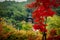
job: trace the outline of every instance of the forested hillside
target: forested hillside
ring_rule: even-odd
[[[9,19],[12,18],[16,20],[20,20],[20,17],[26,17],[27,13],[26,14],[25,2],[21,3],[22,2],[18,3],[20,2],[11,2],[5,1],[7,2],[1,2],[0,5],[0,17],[8,17]]]
[[[27,2],[20,2],[10,1],[6,1],[4,2],[0,2],[0,17],[4,19],[7,23],[19,26],[16,24],[23,20],[26,20],[27,16],[28,11],[27,13],[25,5]]]

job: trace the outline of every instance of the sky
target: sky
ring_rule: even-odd
[[[28,0],[14,0],[17,2],[21,2],[26,1]],[[0,0],[0,2],[6,1],[4,0]],[[10,0],[6,0],[8,1]],[[13,0],[11,0],[11,1],[12,1]]]

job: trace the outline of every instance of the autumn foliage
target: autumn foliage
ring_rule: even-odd
[[[32,12],[32,16],[35,23],[33,27],[34,27],[35,30],[40,30],[42,32],[46,32],[47,31],[46,27],[48,25],[44,22],[46,22],[46,18],[50,16],[52,17],[55,13],[56,15],[56,12],[51,9],[54,7],[55,7],[55,8],[60,6],[60,1],[58,0],[35,0],[35,2],[30,3],[32,4],[27,4],[27,7],[30,8],[34,8],[34,11]]]
[[[55,29],[51,29],[51,30],[47,39],[48,40],[60,40],[60,35],[57,35],[57,30]]]

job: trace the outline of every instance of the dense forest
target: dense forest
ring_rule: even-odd
[[[0,17],[4,18],[5,21],[10,24],[17,25],[18,27],[18,24],[16,24],[23,20],[26,20],[27,18],[27,13],[28,15],[27,8],[25,8],[25,4],[28,2],[20,2],[10,1],[6,1],[4,2],[0,2]]]
[[[10,1],[12,2],[7,1],[5,2],[0,2],[0,17],[6,17],[7,18],[8,16],[9,20],[11,18],[16,20],[20,20],[20,17],[26,17],[27,13],[26,12],[25,3],[23,2],[24,3],[19,2],[21,3],[17,2],[14,2]]]

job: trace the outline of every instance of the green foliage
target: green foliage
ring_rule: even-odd
[[[21,30],[21,26],[20,23],[22,20],[26,20],[27,16],[28,11],[27,13],[25,6],[26,2],[20,2],[10,1],[6,1],[4,2],[0,2],[0,17],[4,18],[6,22],[13,25],[14,26],[15,25],[17,29],[19,26]]]
[[[26,18],[27,14],[25,6],[25,1],[23,4],[19,2],[18,3],[13,1],[12,2],[8,1],[10,2],[6,1],[8,2],[4,1],[6,2],[0,2],[0,17],[5,17],[12,18],[16,20],[20,20],[22,18],[20,17]]]
[[[24,21],[19,22],[16,24],[17,28],[17,29],[24,30],[32,30],[33,25],[32,24],[32,23],[27,22],[23,20]]]
[[[58,16],[60,16],[60,8],[59,6],[56,10]]]
[[[54,15],[56,16],[50,17],[48,17],[47,21],[48,27],[47,25],[47,29],[56,28],[60,28],[60,16]]]
[[[60,35],[60,16],[54,15],[56,16],[50,17],[48,17],[47,20],[47,24],[48,24],[47,28],[50,33],[51,29],[56,29],[57,33],[57,35]]]

